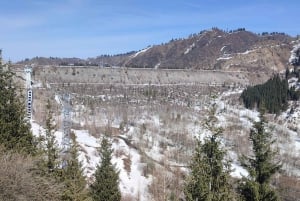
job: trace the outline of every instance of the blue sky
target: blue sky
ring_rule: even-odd
[[[300,9],[300,0],[253,0],[249,1],[241,0],[151,0],[144,1],[130,0],[10,0],[0,0],[0,46],[3,50],[4,59],[16,61],[37,56],[54,57],[77,57],[82,58],[93,57],[103,54],[115,54],[142,49],[148,46],[168,41],[173,38],[181,38],[211,27],[218,27],[225,30],[235,29],[241,27],[254,32],[273,31],[285,32],[293,36],[300,34],[299,7]]]

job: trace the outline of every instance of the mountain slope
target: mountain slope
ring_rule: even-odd
[[[151,46],[137,52],[134,51],[123,54],[113,55],[104,55],[93,58],[89,58],[85,60],[73,58],[74,59],[48,58],[50,59],[38,57],[30,60],[19,62],[21,64],[54,65],[98,65],[107,67],[112,66],[120,66],[140,68],[161,68],[186,69],[241,70],[254,71],[258,70],[275,71],[279,71],[284,70],[289,62],[290,53],[293,48],[293,43],[296,39],[282,33],[270,33],[257,34],[241,29],[234,31],[226,32],[216,28],[211,29],[213,30],[203,31],[197,34],[193,34],[184,39],[173,39],[169,42],[164,44]]]
[[[147,67],[152,68],[156,67],[163,68],[176,68],[209,69],[245,69],[250,70],[258,68],[265,68],[270,71],[275,66],[276,70],[283,70],[288,61],[292,47],[291,43],[292,38],[286,35],[280,34],[266,35],[262,36],[246,31],[239,31],[231,33],[224,32],[218,29],[214,29],[211,31],[206,31],[192,36],[186,39],[175,40],[163,45],[154,46],[137,56],[130,59],[120,65],[131,67]]]

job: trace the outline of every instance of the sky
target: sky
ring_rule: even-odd
[[[184,38],[191,34],[216,27],[225,30],[229,30],[243,27],[250,31],[257,33],[279,31],[294,36],[300,33],[299,9],[300,5],[300,0],[253,0],[249,1],[241,0],[139,0],[8,0],[0,0],[0,46],[3,50],[3,58],[14,62],[38,56],[49,57],[76,57],[83,58],[94,57],[104,54],[116,54],[141,50],[150,45],[155,45],[167,42],[173,38]]]

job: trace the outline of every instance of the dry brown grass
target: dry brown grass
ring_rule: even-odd
[[[7,201],[55,201],[60,200],[60,191],[61,187],[51,179],[42,177],[37,174],[35,170],[34,159],[30,157],[14,153],[7,153],[0,149],[0,200]]]
[[[280,176],[276,182],[274,182],[277,188],[278,188],[279,194],[282,200],[287,201],[299,201],[300,199],[300,179],[296,177],[282,176]]]

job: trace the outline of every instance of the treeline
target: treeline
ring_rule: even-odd
[[[269,32],[271,33],[267,32],[262,32],[261,34],[262,36],[271,35],[286,35],[286,33],[282,32]]]
[[[288,81],[285,79],[281,79],[279,75],[275,75],[275,76],[268,80],[266,83],[254,86],[247,87],[241,94],[241,98],[246,108],[251,108],[249,109],[265,107],[266,110],[270,113],[279,113],[287,107],[289,100],[298,100],[300,95],[298,91],[295,90],[295,87],[289,88]]]

